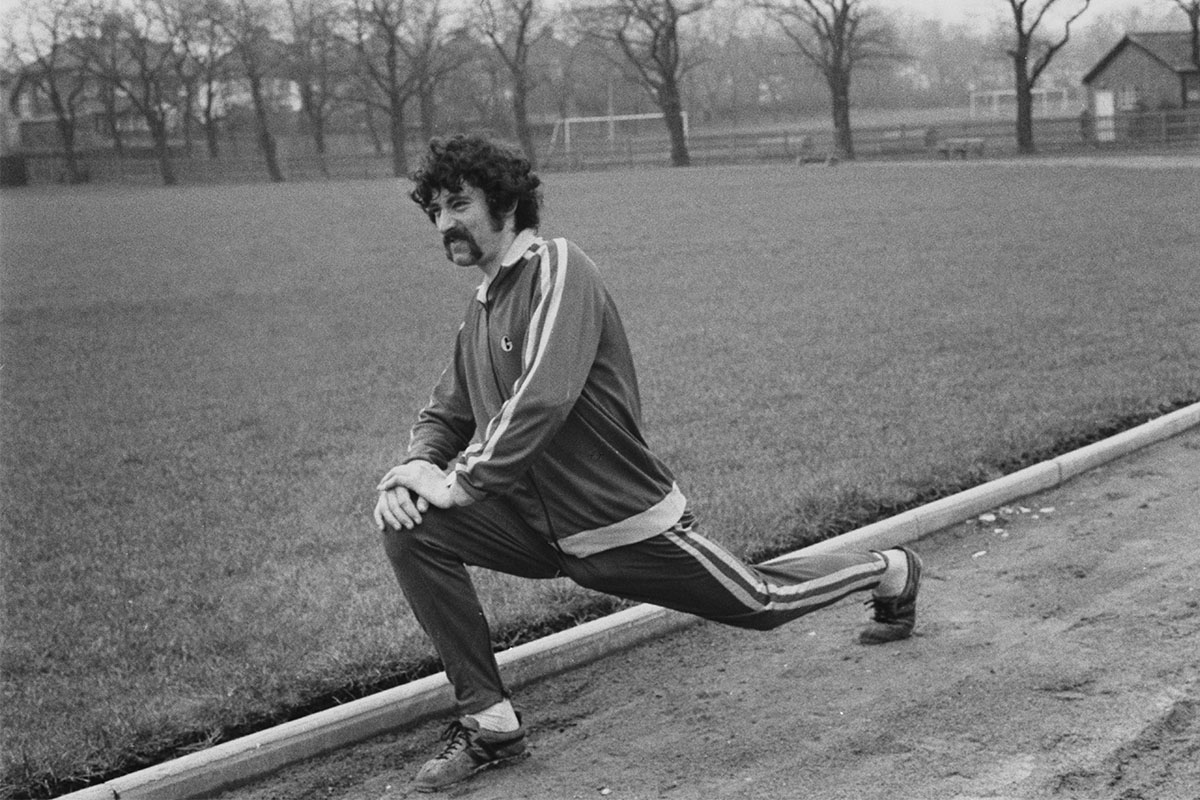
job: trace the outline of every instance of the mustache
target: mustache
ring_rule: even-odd
[[[451,249],[454,242],[460,242],[465,244],[469,252],[470,257],[473,262],[483,257],[483,252],[474,238],[466,229],[456,227],[445,232],[442,237],[447,258],[454,260]]]
[[[461,241],[470,244],[474,244],[474,241],[470,234],[463,230],[455,228],[448,231],[443,235],[443,245],[447,246],[456,241]]]

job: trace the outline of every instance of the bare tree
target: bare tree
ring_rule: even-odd
[[[181,120],[188,154],[192,151],[192,124],[198,121],[204,133],[207,153],[210,159],[219,158],[218,104],[224,87],[236,71],[232,62],[237,61],[230,33],[234,26],[233,9],[225,0],[152,0],[165,32],[173,48],[173,65],[177,82],[184,97],[179,99]]]
[[[427,139],[433,136],[436,124],[438,90],[448,76],[477,58],[478,42],[470,40],[465,28],[449,25],[440,0],[425,0],[411,8],[400,45],[407,62],[407,71],[411,78],[411,85],[418,104],[422,135]]]
[[[477,43],[467,42],[464,29],[451,26],[440,0],[354,0],[355,43],[362,80],[361,100],[366,104],[369,125],[372,107],[381,109],[387,116],[394,175],[401,178],[407,174],[407,104],[414,98],[418,101],[422,133],[427,136],[432,135],[436,117],[436,93],[447,77],[473,58]]]
[[[901,58],[893,27],[859,0],[768,0],[759,5],[768,13],[799,52],[823,77],[829,89],[836,146],[843,158],[854,159],[854,151],[850,112],[850,91],[854,69],[867,61]]]
[[[121,120],[124,105],[118,87],[108,80],[93,81],[94,91],[103,109],[103,114],[106,131],[113,143],[113,147],[119,158],[123,158],[125,154],[125,135],[122,129]],[[120,46],[116,39],[120,32],[111,25],[99,31],[100,41],[77,42],[75,47],[81,51],[108,53],[113,52]]]
[[[353,90],[348,99],[361,107],[362,119],[373,148],[374,153],[378,156],[383,156],[385,152],[384,142],[380,134],[379,127],[376,121],[376,112],[378,105],[375,99],[376,92],[373,82],[360,70],[356,70],[355,74],[356,78]]]
[[[286,0],[291,31],[290,55],[291,77],[298,87],[303,127],[311,137],[322,174],[328,177],[326,132],[336,99],[335,75],[344,56],[343,41],[337,34],[337,11],[328,0]]]
[[[201,124],[204,129],[208,154],[211,159],[217,159],[220,153],[218,119],[218,102],[224,80],[232,71],[230,63],[234,57],[232,46],[228,33],[231,12],[224,0],[202,0],[199,8],[197,28],[191,40],[190,54],[199,74],[202,87],[202,93],[199,105]]]
[[[151,0],[140,0],[123,9],[108,12],[94,6],[91,22],[92,32],[81,41],[90,52],[88,59],[89,69],[103,82],[115,88],[128,99],[144,120],[151,137],[152,147],[164,185],[175,185],[177,179],[170,151],[169,134],[179,88],[173,67],[175,54],[173,46]]]
[[[1035,3],[1030,0],[1004,0],[1013,12],[1014,37],[1007,51],[1014,68],[1017,113],[1016,134],[1018,150],[1024,154],[1035,151],[1033,131],[1033,91],[1039,78],[1055,56],[1069,42],[1071,26],[1089,7],[1091,0],[1065,0],[1071,9],[1061,24],[1061,36],[1042,37],[1038,32],[1047,19],[1047,14],[1060,0],[1041,0]]]
[[[1200,0],[1169,0],[1181,9],[1188,18],[1191,37],[1191,62],[1200,70]]]
[[[742,88],[738,79],[749,53],[745,50],[744,25],[745,12],[740,6],[729,3],[715,6],[694,36],[694,40],[705,54],[705,58],[689,75],[694,102],[698,104],[707,121],[727,115],[731,120],[738,117],[739,93]]]
[[[77,150],[77,136],[80,114],[88,100],[89,88],[94,82],[87,64],[88,53],[80,44],[85,18],[81,12],[80,4],[74,0],[48,0],[47,2],[31,3],[23,9],[23,18],[7,30],[7,46],[24,63],[12,93],[12,104],[25,91],[43,96],[54,114],[56,128],[63,151],[66,182],[75,183],[85,182],[87,175],[80,162]]]
[[[280,49],[271,35],[270,22],[270,7],[262,0],[236,0],[228,28],[231,37],[233,49],[241,61],[242,73],[248,82],[256,123],[259,149],[263,156],[269,177],[274,182],[284,182],[284,176],[279,165],[276,141],[271,130],[266,90],[269,69],[277,70],[281,59]]]
[[[585,5],[576,9],[575,14],[584,35],[616,46],[633,72],[633,77],[650,95],[663,114],[671,145],[671,165],[688,166],[690,161],[683,118],[681,83],[685,74],[697,62],[683,53],[680,43],[679,29],[684,20],[709,8],[715,0],[617,0],[596,5]]]
[[[481,14],[480,28],[492,45],[509,74],[512,95],[511,102],[514,125],[518,141],[530,162],[536,164],[535,146],[528,118],[528,95],[534,84],[529,65],[530,50],[541,40],[551,33],[551,21],[545,17],[539,0],[480,0]]]
[[[204,133],[208,157],[216,159],[219,155],[219,139],[215,115],[219,89],[225,78],[232,46],[227,32],[231,22],[230,9],[223,0],[152,0],[167,39],[172,43],[172,63],[179,89],[183,95],[179,100],[180,117],[187,153],[191,156],[193,145],[192,126],[198,121]]]
[[[405,0],[355,0],[354,17],[360,68],[366,78],[363,95],[365,103],[381,106],[387,115],[394,177],[404,177],[407,173],[405,106],[413,91],[411,74],[402,71],[404,58],[402,44],[406,19]]]
[[[582,60],[579,47],[564,42],[552,36],[548,43],[553,51],[551,58],[548,78],[549,90],[553,98],[554,109],[560,118],[569,116],[573,105],[574,88],[577,81],[578,73],[584,68],[581,64]]]
[[[153,0],[153,7],[162,27],[165,38],[171,45],[171,65],[178,88],[182,95],[178,100],[180,123],[183,130],[186,154],[190,157],[193,149],[192,124],[197,95],[200,89],[198,76],[195,71],[190,51],[192,5],[184,0]]]

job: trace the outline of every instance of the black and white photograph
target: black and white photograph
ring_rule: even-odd
[[[438,796],[491,800],[1200,800],[1200,0],[0,0],[0,800],[391,800]]]

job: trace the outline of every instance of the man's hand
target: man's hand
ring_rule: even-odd
[[[402,528],[410,530],[421,521],[421,515],[431,505],[442,508],[467,505],[473,500],[458,484],[454,473],[445,474],[432,463],[424,461],[414,461],[392,468],[376,486],[380,494],[374,514],[377,527],[382,531],[386,525],[398,530]]]

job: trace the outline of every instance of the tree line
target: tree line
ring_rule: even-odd
[[[28,0],[7,27],[7,71],[16,76],[10,104],[24,92],[35,92],[53,114],[69,181],[84,180],[76,145],[83,113],[99,104],[106,135],[119,154],[127,144],[126,116],[137,115],[166,184],[176,183],[173,142],[204,149],[210,159],[221,156],[221,129],[236,118],[250,128],[271,180],[283,181],[276,140],[281,108],[289,108],[324,169],[331,132],[364,131],[379,153],[390,153],[393,174],[407,174],[407,140],[414,129],[431,137],[443,121],[499,127],[512,135],[530,158],[537,161],[536,120],[647,109],[662,113],[673,166],[689,165],[684,115],[687,110],[711,121],[736,120],[748,114],[789,112],[821,95],[831,114],[837,147],[843,158],[854,158],[851,91],[855,78],[871,75],[880,95],[920,102],[957,101],[969,80],[1009,74],[1017,99],[1016,137],[1020,151],[1033,151],[1033,90],[1065,47],[1093,0],[995,0],[998,20],[991,31],[971,31],[887,13],[873,0],[325,0]],[[1196,31],[1200,0],[1155,0],[1180,7]]]

